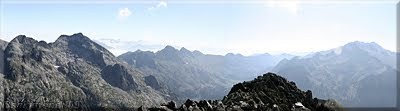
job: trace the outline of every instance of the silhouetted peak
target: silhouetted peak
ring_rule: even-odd
[[[89,38],[81,33],[75,33],[75,34],[68,36],[70,35],[62,35],[55,41],[58,42],[64,41],[67,42],[73,42],[71,41],[76,42],[85,42],[90,41],[92,42]]]

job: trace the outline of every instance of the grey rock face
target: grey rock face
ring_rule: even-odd
[[[162,88],[160,84],[157,80],[153,75],[148,75],[150,76],[146,76],[145,79],[145,83],[149,86],[150,86],[155,89],[158,90]]]
[[[3,73],[4,69],[4,50],[8,43],[6,41],[0,40],[0,85],[1,83],[0,88],[0,106],[5,106],[4,105],[4,95],[3,91],[4,93],[3,80],[4,82],[3,78],[4,74],[3,76],[4,71]],[[1,107],[0,108],[1,111],[4,110],[4,109],[5,108]]]
[[[126,71],[129,71],[119,64],[115,64],[111,66],[106,66],[102,71],[102,78],[111,85],[115,87],[122,88],[120,89],[127,90],[132,90],[137,89],[137,85],[132,76]]]
[[[0,73],[1,73],[5,72],[3,71],[4,69],[4,51],[8,43],[6,41],[0,40]]]
[[[37,41],[29,37],[23,36],[18,36],[10,42],[5,50],[5,77],[1,79],[3,84],[4,92],[2,91],[4,103],[2,106],[6,109],[44,109],[49,108],[62,109],[68,108],[82,110],[88,110],[92,108],[130,108],[142,106],[153,106],[165,101],[165,94],[147,86],[144,80],[144,75],[140,72],[132,68],[126,68],[131,66],[120,62],[107,50],[80,33],[69,36],[63,34],[54,43],[48,43],[41,41]]]

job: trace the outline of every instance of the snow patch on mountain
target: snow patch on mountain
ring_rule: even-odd
[[[337,55],[340,55],[342,52],[342,47],[339,47],[334,49],[334,53]]]

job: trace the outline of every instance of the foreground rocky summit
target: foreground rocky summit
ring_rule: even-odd
[[[147,109],[150,110],[167,110],[190,111],[225,111],[223,110],[232,111],[250,110],[265,111],[337,111],[341,110],[339,104],[333,100],[323,100],[316,98],[312,98],[312,92],[308,90],[305,92],[297,88],[294,82],[289,82],[284,78],[277,75],[273,73],[268,73],[260,76],[253,80],[248,82],[245,82],[234,85],[228,95],[221,100],[206,100],[196,101],[188,100],[178,108],[173,101],[166,104],[161,105],[160,107]]]
[[[0,97],[1,109],[9,110],[32,109],[75,109],[82,110],[94,108],[127,108],[138,107],[145,104],[148,107],[158,105],[163,102],[168,98],[166,91],[161,88],[156,89],[152,87],[158,84],[157,79],[150,82],[145,82],[146,77],[142,73],[119,61],[107,50],[80,33],[69,36],[63,34],[54,43],[47,43],[43,41],[37,41],[29,37],[21,35],[10,41],[4,51],[4,57],[0,58],[4,60],[4,73],[0,76],[1,84]]]

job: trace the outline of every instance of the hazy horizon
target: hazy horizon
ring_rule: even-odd
[[[1,2],[1,39],[9,41],[18,35],[24,35],[48,42],[52,42],[62,34],[69,35],[81,32],[93,40],[106,39],[112,39],[124,41],[143,41],[149,44],[178,46],[193,50],[198,50],[207,54],[225,55],[227,53],[239,53],[243,55],[249,55],[265,53],[275,54],[286,53],[314,52],[332,49],[354,41],[375,42],[388,50],[395,52],[396,48],[396,13],[395,0],[371,2],[341,1],[332,2],[320,0],[311,2],[297,1],[293,2],[259,1],[214,2],[210,1],[203,2],[199,1],[186,2],[178,1],[117,1],[106,1],[98,2],[89,0],[83,1],[71,1],[59,0],[55,2],[43,1],[36,3],[32,1],[14,1],[6,0]]]

